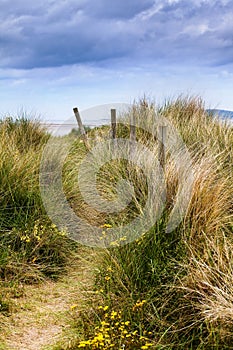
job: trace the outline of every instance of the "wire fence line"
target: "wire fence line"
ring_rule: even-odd
[[[71,122],[53,121],[47,121],[45,122],[41,122],[41,126],[42,125],[46,127],[55,127],[53,128],[60,127],[71,127],[78,128],[78,126],[77,122],[69,123]],[[110,119],[98,119],[94,120],[88,121],[83,121],[84,126],[88,126],[93,127],[104,125],[109,125],[110,123]]]

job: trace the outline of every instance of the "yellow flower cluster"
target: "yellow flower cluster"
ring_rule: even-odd
[[[147,302],[144,298],[144,300],[138,300],[135,305],[134,305],[132,309],[134,310],[132,311],[134,311],[143,307],[143,305]]]
[[[111,279],[111,272],[113,272],[113,271],[112,267],[108,267],[106,270],[106,274],[104,278],[106,281],[110,281]]]
[[[37,243],[38,242],[40,242],[42,238],[48,230],[52,230],[55,233],[59,235],[63,236],[67,235],[65,231],[59,231],[57,227],[53,224],[49,227],[39,223],[39,220],[36,220],[34,224],[34,226],[32,230],[29,229],[25,230],[20,238],[21,241],[24,242],[29,243],[32,241],[34,242],[36,238]]]
[[[41,238],[45,231],[45,229],[43,225],[40,225],[38,221],[35,221],[35,223],[32,231],[30,230],[25,230],[23,235],[20,237],[21,241],[28,243],[35,239],[39,242],[41,239]]]
[[[24,235],[20,237],[22,238],[20,238],[22,242],[24,242],[29,243],[31,240],[30,236],[27,234]]]
[[[91,350],[100,349],[106,349],[104,350],[126,348],[144,349],[144,350],[148,349],[153,345],[146,336],[138,334],[138,330],[133,330],[129,320],[125,321],[123,320],[123,316],[121,311],[117,311],[113,310],[108,312],[109,308],[106,304],[106,306],[99,306],[98,309],[104,311],[102,319],[99,326],[96,327],[94,336],[90,339],[81,341],[78,345],[78,348],[91,349]]]
[[[106,224],[99,226],[102,228],[112,228],[112,225],[111,224],[107,224],[106,222]]]
[[[137,245],[139,245],[140,246],[143,242],[145,238],[145,233],[142,233],[140,237],[137,239],[136,239],[135,243],[136,241]]]
[[[112,229],[112,225],[110,224],[103,224],[105,225],[101,225],[100,228],[106,229],[101,232],[101,236],[99,236],[100,241],[101,240],[104,240],[107,236],[108,231],[111,227]],[[123,242],[127,241],[127,237],[125,236],[124,236],[120,237],[121,238],[115,240],[115,241],[110,242],[110,246],[115,247],[119,247],[121,242]]]
[[[101,240],[105,239],[107,235],[107,234],[106,230],[107,230],[111,228],[112,228],[112,225],[110,224],[106,224],[108,223],[105,224],[100,226],[100,228],[107,229],[105,230],[103,230],[100,237],[99,236],[100,240]]]
[[[119,247],[121,242],[123,242],[127,241],[127,237],[125,236],[120,237],[118,240],[116,240],[111,242],[110,245],[111,246],[115,247]]]

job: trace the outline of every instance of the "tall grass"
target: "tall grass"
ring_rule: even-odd
[[[38,172],[41,153],[43,145],[49,137],[38,122],[33,122],[24,118],[15,120],[9,117],[0,122],[0,178],[1,184],[0,188],[1,194],[1,229],[7,229],[12,228],[15,224],[19,225],[31,214],[38,218],[38,215],[42,213],[42,208],[39,193]]]
[[[39,177],[40,161],[44,145],[49,140],[49,135],[41,125],[39,121],[31,119],[24,114],[16,118],[8,117],[0,121],[0,200],[1,204],[0,211],[0,230],[1,234],[0,247],[0,274],[1,282],[5,281],[9,281],[17,283],[20,281],[32,282],[44,278],[45,275],[56,276],[59,271],[64,269],[64,265],[67,260],[67,255],[71,254],[72,249],[72,245],[64,235],[49,220],[43,207],[40,194],[39,183]]]
[[[95,287],[99,308],[91,303],[90,312],[83,316],[83,342],[74,342],[73,349],[81,347],[88,349],[110,348],[143,349],[151,348],[156,349],[231,349],[233,341],[233,303],[232,274],[233,262],[232,258],[233,244],[232,236],[233,230],[233,129],[226,123],[219,122],[206,112],[203,101],[198,97],[181,97],[174,101],[167,101],[161,106],[156,106],[144,99],[138,103],[123,117],[129,121],[131,113],[136,114],[136,119],[143,121],[147,129],[153,130],[154,112],[158,118],[166,117],[180,134],[190,153],[193,172],[193,185],[189,203],[182,221],[174,231],[167,234],[166,227],[177,194],[179,178],[177,169],[168,149],[165,170],[166,187],[167,191],[165,210],[159,221],[140,237],[133,242],[123,245],[119,244],[99,252],[99,258],[95,263],[98,267]],[[131,181],[134,187],[134,195],[127,208],[116,215],[102,215],[100,221],[97,214],[95,223],[101,225],[107,235],[109,226],[120,227],[142,212],[148,193],[144,174],[125,161],[112,161],[101,169],[98,184],[99,193],[111,200],[117,196],[116,184],[122,177]],[[157,159],[158,155],[157,142],[152,135],[141,128],[137,130],[137,140],[148,147]],[[108,322],[111,331],[101,328],[101,324],[108,318],[112,311],[117,313],[119,322],[127,322],[130,326],[125,334],[114,322]],[[128,138],[129,131],[123,124],[118,129],[118,137]],[[85,205],[86,218],[92,215],[92,209]],[[93,319],[98,328],[97,334],[93,330]],[[75,198],[80,201],[80,194]],[[104,307],[107,314],[103,313]]]
[[[106,241],[111,228],[121,229],[125,236],[118,237],[105,249],[98,249],[93,264],[96,274],[96,279],[85,313],[74,315],[74,325],[78,334],[66,344],[58,345],[55,349],[149,349],[231,349],[233,341],[233,253],[233,129],[226,123],[218,121],[205,111],[204,102],[198,97],[181,97],[174,101],[166,101],[160,107],[144,99],[135,104],[122,118],[122,123],[118,125],[118,138],[128,139],[131,114],[135,115],[141,126],[137,131],[137,140],[150,151],[150,157],[145,159],[140,151],[134,153],[135,160],[144,158],[144,171],[132,161],[121,159],[109,160],[100,168],[96,177],[97,189],[101,197],[111,203],[122,194],[122,202],[118,204],[121,209],[118,213],[103,213],[86,202],[79,189],[78,174],[81,162],[88,152],[80,139],[75,141],[65,162],[63,170],[63,186],[67,199],[75,213],[102,231],[102,242]],[[64,269],[68,255],[72,255],[76,247],[48,218],[42,203],[39,186],[39,174],[42,152],[49,136],[39,123],[24,116],[19,118],[6,118],[0,122],[0,229],[1,233],[0,250],[0,272],[1,284],[11,281],[15,283],[37,281],[45,276],[57,276],[58,272]],[[189,152],[192,165],[193,184],[189,202],[179,225],[171,232],[167,232],[167,224],[172,213],[178,191],[184,194],[188,184],[185,179],[181,189],[179,182],[179,170],[172,156],[172,149],[167,149],[166,162],[164,173],[166,193],[166,200],[162,214],[157,222],[147,226],[143,233],[131,231],[125,233],[123,227],[142,214],[150,192],[149,186],[152,177],[148,176],[156,165],[159,146],[158,141],[152,134],[155,113],[158,119],[166,118],[179,133]],[[90,143],[94,146],[108,137],[109,129],[104,127],[89,131]],[[131,182],[131,187],[125,187],[125,194],[119,191],[119,183],[122,179]],[[1,301],[1,312],[8,312],[9,306],[2,294]],[[157,203],[151,203],[148,222],[157,209]],[[163,190],[155,177],[157,194],[162,196]],[[185,163],[187,159],[180,153],[180,162],[186,172]],[[108,157],[108,150],[99,157]],[[131,201],[123,203],[128,195]],[[87,171],[86,180],[91,175]],[[84,186],[89,195],[90,189]],[[127,242],[127,237],[134,238]]]

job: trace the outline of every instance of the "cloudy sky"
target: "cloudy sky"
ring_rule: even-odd
[[[0,0],[0,114],[17,113],[21,108],[39,114],[47,121],[64,120],[72,114],[72,107],[77,106],[82,110],[99,104],[118,102],[129,103],[145,94],[158,101],[185,93],[202,95],[208,107],[229,109],[233,110],[233,0],[95,0],[40,0],[33,2],[26,0]]]

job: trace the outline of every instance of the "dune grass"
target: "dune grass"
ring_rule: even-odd
[[[140,148],[131,160],[119,159],[108,161],[99,169],[96,178],[98,194],[110,204],[115,200],[120,210],[105,214],[87,203],[79,190],[78,175],[81,162],[88,153],[80,137],[75,140],[63,168],[63,187],[67,199],[76,214],[102,231],[99,241],[108,243],[108,235],[114,227],[124,232],[105,248],[96,249],[89,266],[95,273],[95,284],[87,290],[86,306],[77,312],[73,312],[69,331],[65,331],[59,342],[52,348],[59,350],[84,348],[89,349],[231,349],[233,341],[233,252],[233,129],[226,123],[218,121],[205,111],[204,102],[198,97],[181,97],[176,100],[166,101],[160,107],[144,99],[136,103],[122,118],[122,123],[118,125],[117,138],[128,139],[130,118],[133,112],[140,125],[137,129],[137,139],[150,153],[150,157],[144,157]],[[17,284],[23,282],[29,283],[43,280],[46,276],[55,277],[64,270],[69,258],[77,249],[77,244],[73,242],[49,220],[42,203],[39,186],[39,173],[42,150],[49,137],[38,121],[32,121],[24,116],[20,118],[6,118],[0,122],[0,195],[1,201],[0,220],[1,240],[0,245],[1,311],[4,315],[10,312],[10,305],[4,290],[11,284],[13,294],[18,294]],[[158,159],[159,141],[153,134],[155,114],[158,121],[164,122],[164,118],[178,131],[190,155],[193,181],[189,198],[181,221],[171,232],[167,232],[167,225],[172,214],[178,192],[184,199],[189,180],[188,175],[187,157],[182,152],[178,153],[180,168],[172,155],[172,148],[167,148],[164,176],[164,185],[157,180],[157,194],[161,196],[165,186],[166,194],[164,209],[155,224],[151,218],[158,207],[156,203],[150,202],[147,224],[145,230],[125,232],[124,226],[143,213],[150,191],[151,175]],[[109,138],[109,127],[103,127],[88,131],[91,148]],[[96,162],[110,154],[108,149],[96,156]],[[122,179],[132,184],[121,191],[119,185],[126,183]],[[140,159],[144,161],[143,170],[134,162]],[[183,169],[183,181],[180,186],[179,169]],[[86,180],[91,179],[87,171]],[[120,194],[122,202],[117,202]],[[85,191],[90,192],[87,185]]]
[[[96,298],[89,302],[89,311],[82,315],[82,322],[80,326],[80,314],[77,320],[79,327],[79,340],[74,340],[72,349],[124,349],[231,349],[233,341],[233,291],[232,287],[233,215],[233,129],[226,123],[220,122],[207,113],[203,101],[198,97],[181,97],[174,101],[166,101],[161,107],[142,99],[131,111],[122,117],[129,121],[131,113],[135,113],[137,118],[143,121],[147,128],[153,130],[154,112],[159,119],[165,117],[179,133],[187,148],[191,157],[193,176],[192,192],[181,223],[171,232],[166,232],[166,226],[172,211],[179,186],[178,171],[172,157],[172,150],[167,150],[164,174],[166,181],[166,204],[162,216],[149,230],[132,242],[122,245],[120,241],[114,246],[100,250],[95,264],[98,268],[95,287]],[[84,202],[81,211],[86,219],[91,218],[91,223],[103,227],[105,237],[111,227],[121,227],[143,211],[148,193],[145,174],[134,167],[132,163],[121,160],[106,163],[100,170],[97,179],[98,192],[106,199],[113,200],[117,197],[116,185],[121,178],[129,179],[134,188],[134,194],[127,208],[116,214],[93,215],[93,209]],[[156,159],[158,158],[158,143],[152,135],[141,128],[137,128],[137,140],[150,149]],[[119,138],[129,138],[129,129],[122,123],[117,130]],[[78,204],[83,202],[78,192],[72,197]],[[65,342],[59,349],[67,349]],[[186,159],[180,159],[181,164],[185,164]],[[187,184],[183,183],[184,192]]]
[[[1,233],[0,248],[0,278],[2,297],[0,311],[7,312],[7,300],[5,297],[4,286],[12,286],[12,288],[19,283],[24,282],[28,283],[40,281],[47,276],[56,277],[59,272],[63,270],[69,256],[75,249],[75,244],[68,240],[64,233],[59,231],[50,221],[45,212],[41,199],[39,185],[39,177],[40,161],[43,148],[50,136],[41,125],[39,121],[25,114],[15,118],[11,117],[7,117],[0,121],[0,199],[1,203],[0,214],[0,229]]]

